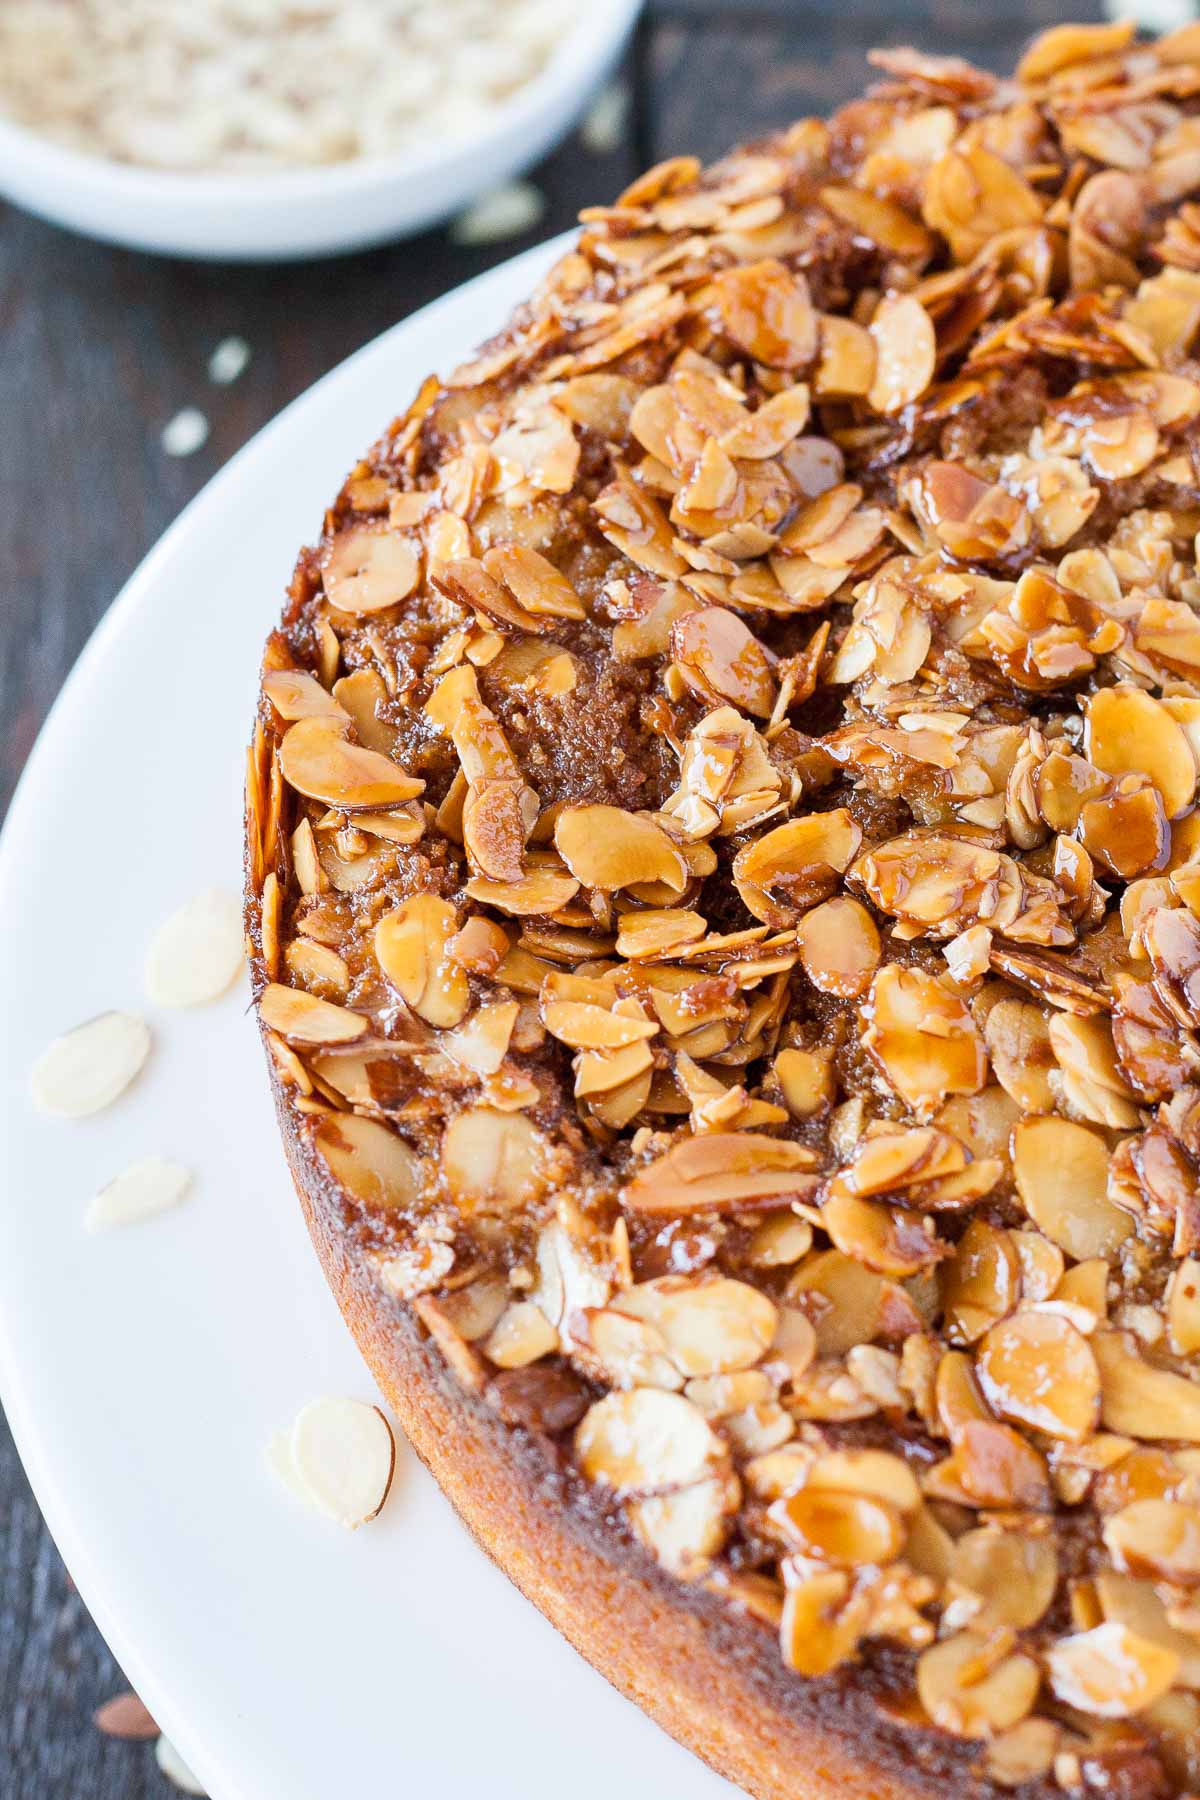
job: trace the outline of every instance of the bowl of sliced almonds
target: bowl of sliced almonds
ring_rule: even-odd
[[[316,0],[301,11],[280,4],[260,6],[251,21],[232,1],[92,0],[51,10],[33,0],[17,0],[0,10],[0,196],[53,222],[131,248],[210,259],[275,260],[338,253],[410,234],[443,219],[536,161],[568,129],[615,64],[635,23],[641,0],[612,0],[582,13],[560,0]]]

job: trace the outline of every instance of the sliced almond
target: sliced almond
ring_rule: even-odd
[[[191,1172],[181,1165],[155,1156],[131,1165],[96,1194],[89,1204],[84,1221],[86,1229],[93,1232],[143,1222],[180,1204],[191,1186]]]
[[[399,806],[423,792],[424,782],[409,776],[401,767],[379,752],[350,743],[331,722],[318,718],[305,718],[290,726],[280,745],[280,765],[287,784],[303,795],[342,809],[378,810]]]
[[[482,1105],[456,1114],[445,1131],[442,1147],[442,1170],[453,1197],[467,1207],[486,1212],[507,1212],[538,1197],[544,1188],[547,1147],[542,1134],[524,1114],[504,1112]]]
[[[987,1636],[967,1629],[925,1650],[917,1660],[916,1677],[918,1697],[934,1723],[959,1736],[984,1739],[1015,1725],[1031,1712],[1040,1682],[1040,1670],[1031,1657],[1011,1650],[1012,1632],[997,1632]]]
[[[284,1038],[300,1044],[331,1045],[351,1042],[365,1034],[369,1022],[362,1015],[298,989],[272,983],[262,990],[259,1000],[260,1016],[264,1024]]]
[[[360,525],[338,535],[323,561],[324,586],[331,604],[338,610],[358,617],[372,615],[398,604],[414,591],[420,576],[420,554],[414,539]]]
[[[348,1398],[332,1397],[312,1401],[297,1415],[288,1439],[292,1467],[300,1486],[312,1503],[346,1528],[352,1529],[377,1517],[387,1498],[395,1468],[395,1441],[387,1420],[377,1406]]]
[[[240,904],[235,897],[221,889],[207,888],[162,924],[151,941],[145,968],[146,990],[153,1004],[168,1006],[190,1006],[203,1004],[220,996],[235,980],[244,963],[244,935]]]
[[[965,1533],[955,1541],[952,1560],[953,1580],[982,1602],[969,1618],[972,1629],[983,1631],[1007,1627],[1017,1630],[1031,1628],[1046,1614],[1055,1596],[1058,1578],[1058,1556],[1051,1536],[1034,1536],[989,1526]]]
[[[1182,1586],[1200,1586],[1200,1508],[1163,1498],[1138,1500],[1111,1516],[1104,1525],[1104,1540],[1118,1568]]]
[[[801,918],[797,927],[797,942],[802,966],[810,981],[821,991],[843,998],[853,998],[865,992],[879,963],[881,947],[878,931],[870,915],[860,902],[848,896],[839,896],[815,907]]]
[[[367,1208],[387,1212],[407,1209],[419,1195],[421,1182],[421,1161],[395,1131],[377,1121],[353,1113],[337,1113],[318,1118],[313,1129],[313,1143],[338,1182]]]
[[[668,1356],[684,1376],[709,1376],[749,1368],[761,1359],[774,1339],[779,1314],[770,1299],[748,1284],[720,1276],[665,1277],[623,1289],[612,1302],[613,1308],[651,1323],[662,1336]]]
[[[724,1447],[698,1408],[682,1396],[654,1388],[636,1388],[628,1392],[610,1394],[593,1405],[581,1421],[576,1434],[576,1449],[586,1478],[625,1492],[652,1493],[686,1487],[711,1475],[724,1461]]]
[[[419,1016],[436,1027],[449,1028],[460,1024],[469,1005],[469,987],[466,972],[450,951],[458,928],[454,906],[433,894],[418,894],[378,921],[372,938],[377,961],[390,982]]]
[[[803,1145],[750,1132],[711,1133],[699,1138],[686,1139],[641,1172],[622,1190],[622,1203],[635,1212],[668,1216],[757,1204],[772,1198],[801,1197],[815,1186],[813,1153]]]
[[[155,1761],[160,1772],[175,1787],[188,1795],[203,1796],[206,1790],[174,1745],[165,1735],[159,1735],[155,1747]]]
[[[985,1395],[997,1413],[1051,1436],[1079,1444],[1097,1427],[1100,1404],[1100,1374],[1086,1338],[1065,1317],[1025,1311],[993,1327],[983,1339],[975,1362]]]
[[[1060,1639],[1046,1652],[1050,1684],[1057,1698],[1083,1713],[1102,1718],[1127,1718],[1142,1711],[1168,1691],[1179,1668],[1178,1654],[1137,1634],[1113,1619],[1084,1632]]]
[[[809,1486],[773,1504],[768,1515],[787,1540],[806,1555],[843,1567],[879,1566],[891,1562],[902,1548],[905,1536],[901,1515],[886,1501],[870,1495]]]
[[[103,1013],[52,1042],[34,1065],[30,1078],[30,1092],[35,1105],[44,1113],[63,1118],[80,1118],[96,1113],[114,1102],[139,1074],[149,1052],[152,1037],[144,1021],[135,1015],[116,1011]]]
[[[1097,1331],[1091,1341],[1102,1382],[1102,1420],[1108,1430],[1138,1438],[1200,1443],[1200,1385],[1170,1370],[1158,1368],[1141,1358],[1132,1347],[1132,1340],[1120,1332]]]
[[[687,868],[681,854],[666,832],[650,818],[612,806],[572,805],[561,811],[555,826],[554,843],[571,873],[585,886],[608,891],[661,882],[678,894],[687,884]]]
[[[1056,1117],[1038,1117],[1021,1120],[1013,1130],[1012,1149],[1013,1170],[1022,1202],[1034,1223],[1051,1242],[1078,1260],[1111,1257],[1133,1230],[1132,1219],[1108,1200],[1108,1150],[1102,1138],[1085,1127]]]

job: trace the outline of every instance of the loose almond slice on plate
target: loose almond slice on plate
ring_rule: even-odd
[[[124,1011],[104,1012],[49,1044],[31,1071],[30,1090],[35,1104],[41,1111],[62,1118],[81,1118],[98,1112],[116,1100],[138,1074],[148,1055],[151,1041],[150,1030],[142,1019]]]
[[[395,1441],[389,1424],[377,1406],[348,1398],[330,1397],[312,1401],[299,1412],[290,1430],[277,1435],[268,1446],[267,1459],[288,1489],[350,1530],[374,1519],[383,1507],[391,1487],[395,1466]]]
[[[234,896],[214,887],[201,892],[160,925],[151,942],[145,966],[145,987],[152,1002],[161,1006],[184,1007],[199,1005],[220,997],[236,978],[244,962],[244,936],[240,904]]]
[[[180,1204],[190,1188],[192,1179],[190,1171],[182,1165],[157,1157],[150,1157],[131,1165],[97,1193],[90,1202],[85,1217],[85,1228],[92,1232],[143,1222]]]

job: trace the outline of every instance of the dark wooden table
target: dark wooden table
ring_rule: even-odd
[[[5,808],[42,720],[84,641],[124,581],[174,516],[240,445],[314,380],[397,319],[533,241],[569,226],[579,206],[615,192],[643,163],[686,149],[711,158],[730,142],[851,98],[868,77],[864,52],[874,44],[907,42],[1009,68],[1025,36],[1061,17],[1057,0],[895,0],[863,5],[857,0],[654,0],[623,75],[635,99],[626,143],[600,155],[572,136],[533,176],[548,200],[544,220],[529,237],[475,249],[456,248],[441,230],[397,246],[308,266],[252,268],[154,259],[85,242],[0,205],[0,815]],[[168,1791],[148,1747],[106,1739],[90,1723],[94,1709],[125,1682],[91,1622],[48,1536],[0,1417],[0,1798],[8,1800],[162,1800]],[[206,412],[212,433],[197,455],[173,460],[160,447],[161,427],[184,405]],[[206,359],[219,340],[235,333],[252,347],[252,363],[234,386],[217,388],[206,379]],[[1075,0],[1072,17],[1098,17],[1097,0]]]

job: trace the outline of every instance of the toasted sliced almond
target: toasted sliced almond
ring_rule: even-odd
[[[1096,1331],[1091,1341],[1102,1382],[1102,1420],[1108,1430],[1138,1438],[1200,1443],[1200,1385],[1169,1370],[1156,1367],[1138,1356],[1126,1334],[1109,1331]]]
[[[1097,1427],[1100,1403],[1100,1374],[1086,1338],[1063,1316],[1025,1311],[993,1327],[984,1338],[975,1362],[986,1397],[998,1413],[1052,1436],[1079,1444]]]
[[[381,810],[399,806],[423,792],[424,782],[412,777],[382,753],[349,743],[332,722],[311,716],[291,725],[280,746],[280,764],[285,781],[295,790],[306,796],[343,809]]]
[[[1058,1559],[1052,1537],[1022,1534],[991,1526],[966,1532],[954,1542],[952,1560],[953,1580],[979,1599],[982,1605],[970,1615],[972,1629],[983,1631],[1006,1627],[1018,1630],[1029,1628],[1044,1616],[1054,1598],[1058,1577]]]
[[[421,1162],[397,1132],[380,1122],[352,1113],[339,1113],[319,1117],[313,1129],[313,1143],[341,1186],[371,1210],[398,1211],[410,1206],[420,1192]]]
[[[768,1516],[790,1543],[807,1555],[844,1567],[878,1566],[891,1562],[902,1548],[905,1536],[901,1515],[888,1502],[871,1495],[809,1486],[773,1504]]]
[[[686,1487],[711,1475],[724,1459],[724,1447],[697,1407],[680,1395],[646,1387],[610,1394],[593,1405],[581,1421],[576,1434],[576,1448],[585,1476],[623,1492],[661,1492]]]
[[[987,1738],[1016,1724],[1031,1712],[1040,1682],[1040,1670],[1031,1657],[1011,1650],[1012,1632],[998,1632],[987,1636],[967,1629],[925,1650],[917,1661],[916,1677],[918,1696],[934,1723],[956,1735],[972,1738]]]
[[[554,829],[554,843],[570,871],[584,886],[609,891],[660,882],[676,893],[682,892],[687,882],[687,868],[681,853],[666,832],[650,818],[610,806],[572,806],[561,811]]]
[[[1103,1539],[1119,1568],[1183,1586],[1200,1586],[1200,1508],[1170,1500],[1150,1498],[1134,1502],[1106,1520]]]
[[[84,1222],[87,1230],[98,1231],[145,1221],[180,1204],[191,1187],[191,1171],[179,1164],[153,1157],[131,1165],[94,1196],[87,1209]]]
[[[1132,1219],[1107,1199],[1108,1151],[1102,1137],[1082,1126],[1057,1117],[1038,1117],[1021,1120],[1014,1129],[1012,1143],[1013,1168],[1021,1200],[1034,1223],[1048,1239],[1077,1260],[1111,1257],[1134,1229]]]
[[[292,1470],[310,1502],[350,1530],[377,1517],[391,1488],[395,1465],[395,1439],[387,1421],[377,1406],[349,1398],[329,1397],[311,1401],[296,1417],[288,1437]]]
[[[507,1113],[485,1105],[457,1113],[446,1129],[442,1147],[442,1169],[451,1193],[460,1203],[485,1212],[507,1212],[540,1196],[545,1184],[546,1143],[541,1133],[523,1113]]]
[[[761,1359],[774,1339],[779,1314],[771,1300],[749,1284],[719,1276],[665,1277],[621,1290],[612,1303],[614,1308],[653,1324],[662,1336],[668,1356],[685,1376],[709,1376],[749,1368]]]
[[[714,1133],[684,1140],[640,1173],[622,1191],[622,1203],[635,1212],[668,1216],[757,1204],[772,1198],[800,1197],[815,1188],[814,1154],[803,1145],[750,1132]]]
[[[265,1025],[285,1038],[300,1044],[329,1045],[351,1042],[365,1034],[369,1022],[361,1015],[302,990],[271,983],[263,990],[259,1000],[260,1017]]]
[[[244,937],[240,904],[235,897],[222,889],[210,888],[200,893],[161,925],[151,942],[145,966],[145,985],[153,1004],[179,1007],[203,1004],[220,996],[233,983],[244,963]]]
[[[40,1111],[62,1118],[81,1118],[95,1113],[113,1103],[138,1075],[150,1050],[151,1034],[145,1022],[135,1015],[117,1011],[103,1013],[52,1042],[33,1066],[30,1079],[31,1098]]]
[[[1113,1619],[1091,1629],[1059,1640],[1046,1652],[1050,1684],[1057,1698],[1084,1713],[1103,1718],[1126,1718],[1142,1711],[1168,1691],[1179,1668],[1179,1657],[1175,1652],[1138,1635]]]

